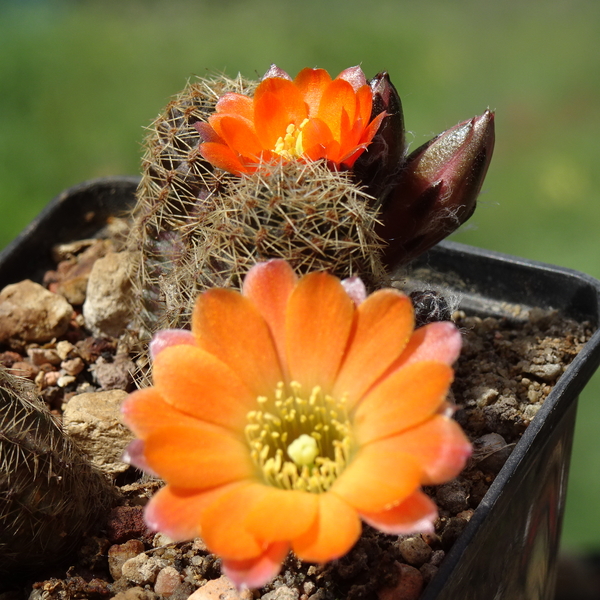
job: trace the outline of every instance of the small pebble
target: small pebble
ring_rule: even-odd
[[[299,600],[299,593],[297,589],[293,589],[285,585],[282,585],[262,596],[262,600]]]
[[[122,576],[131,581],[137,584],[142,585],[155,582],[158,572],[163,568],[168,566],[164,560],[144,554],[140,554],[125,561],[122,566]]]
[[[75,350],[75,346],[70,342],[66,340],[61,340],[56,345],[56,351],[59,357],[64,362],[69,356],[72,351]]]
[[[73,307],[61,296],[50,292],[40,285],[29,280],[25,280],[18,283],[6,286],[0,293],[0,342],[4,343],[15,339],[19,339],[26,342],[46,342],[61,336],[66,332],[73,314]]]
[[[454,514],[460,512],[469,508],[468,499],[468,495],[463,485],[457,480],[453,480],[453,481],[438,487],[436,493],[436,499],[441,507]]]
[[[75,377],[71,375],[61,375],[57,381],[57,383],[58,387],[62,388],[66,387],[72,383],[76,381],[76,377]]]
[[[45,348],[30,348],[26,350],[31,363],[37,366],[40,366],[46,363],[56,366],[60,364],[61,360],[55,349]]]
[[[154,586],[154,590],[157,594],[168,597],[172,595],[181,582],[181,575],[173,566],[168,566],[162,569],[161,569],[156,578],[156,582]]]
[[[76,357],[68,360],[63,360],[60,366],[67,374],[72,376],[76,376],[83,371],[85,365],[83,361],[80,357]]]
[[[467,524],[466,520],[459,517],[453,517],[448,520],[441,537],[442,546],[447,550],[450,549],[464,529]]]
[[[238,592],[233,583],[224,576],[222,576],[218,579],[211,580],[195,591],[187,600],[253,600],[253,594],[249,589],[245,589]]]
[[[396,564],[399,574],[399,580],[395,587],[381,589],[378,593],[378,600],[418,600],[424,585],[424,581],[423,576],[419,570],[411,566],[396,562]]]
[[[34,381],[37,375],[40,371],[39,367],[32,364],[24,361],[16,362],[8,369],[9,374],[25,378]]]
[[[60,372],[56,371],[52,371],[44,374],[44,386],[56,386],[61,376]]]
[[[108,564],[110,573],[115,581],[122,577],[122,565],[128,560],[144,552],[144,544],[140,541],[136,539],[132,539],[122,544],[113,544],[108,550]]]
[[[418,567],[429,561],[432,554],[432,548],[419,536],[414,536],[404,540],[398,544],[398,549],[403,559],[411,565]]]

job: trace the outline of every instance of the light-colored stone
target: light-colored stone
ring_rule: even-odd
[[[423,540],[421,536],[417,535],[403,540],[398,545],[398,549],[404,560],[411,565],[418,567],[429,561],[433,551],[430,546]]]
[[[123,577],[135,583],[142,585],[155,582],[158,572],[167,565],[166,561],[159,558],[149,556],[145,554],[140,554],[124,562],[121,569]]]
[[[69,358],[70,353],[77,348],[70,342],[66,340],[60,340],[56,345],[56,351],[60,359],[64,361]]]
[[[61,360],[55,349],[49,348],[27,348],[27,354],[32,364],[39,366],[46,364],[50,364],[56,366],[60,364]]]
[[[122,334],[130,320],[129,299],[132,284],[130,279],[132,262],[130,253],[121,252],[119,253],[110,253],[95,262],[89,277],[85,302],[83,306],[83,314],[86,326],[95,336],[105,335],[116,337]]]
[[[115,581],[122,577],[122,565],[128,560],[144,552],[144,544],[139,540],[133,539],[121,544],[115,544],[108,549],[108,564],[111,575]]]
[[[13,338],[17,338],[26,342],[46,342],[62,335],[67,331],[73,312],[73,308],[62,296],[50,292],[40,285],[30,280],[25,280],[18,283],[6,286],[0,293],[0,342],[5,342]]]
[[[293,589],[287,586],[283,585],[276,588],[270,592],[262,596],[262,600],[298,600],[299,596],[299,593],[297,589]]]
[[[208,581],[207,583],[195,591],[187,600],[253,600],[253,595],[249,589],[238,591],[232,582],[224,576],[217,579]]]
[[[181,582],[182,579],[180,574],[173,566],[168,566],[160,570],[157,576],[154,588],[155,593],[167,597],[173,594],[175,590]]]
[[[63,423],[66,431],[76,442],[84,453],[88,455],[92,463],[105,472],[112,475],[126,470],[129,466],[121,461],[121,457],[126,446],[134,437],[127,427],[122,424],[120,416],[120,405],[128,393],[121,390],[113,390],[104,392],[86,393],[72,397],[66,405],[63,416]]]

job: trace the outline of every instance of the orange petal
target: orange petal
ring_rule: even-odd
[[[144,454],[150,467],[174,487],[185,489],[205,489],[252,477],[255,469],[252,463],[247,445],[239,438],[222,428],[198,421],[194,426],[167,426],[150,433],[145,442]]]
[[[373,119],[366,128],[361,138],[361,143],[370,143],[373,138],[377,132],[382,121],[387,115],[388,113],[382,112]]]
[[[274,259],[266,262],[259,263],[250,269],[243,282],[243,295],[251,300],[264,318],[272,333],[282,365],[285,365],[285,319],[287,303],[290,295],[297,282],[297,278],[292,268],[286,261]]]
[[[302,130],[302,143],[304,151],[304,156],[313,161],[318,160],[327,156],[327,147],[334,140],[331,132],[325,123],[319,119],[315,118],[311,118]]]
[[[308,115],[306,106],[299,90],[292,81],[279,78],[269,78],[262,81],[257,88],[254,97],[254,123],[256,132],[263,147],[267,149],[273,149],[280,137],[285,136],[288,125],[292,124],[299,126]]]
[[[317,116],[326,123],[336,140],[340,140],[341,135],[342,117],[342,111],[346,110],[350,122],[353,122],[355,118],[356,100],[355,93],[350,83],[342,79],[334,79],[324,90]]]
[[[256,396],[272,394],[277,383],[283,379],[276,350],[270,330],[258,310],[249,299],[235,291],[227,289],[211,289],[199,296],[192,317],[192,331],[197,337],[199,345],[225,363]]]
[[[317,115],[323,92],[327,84],[332,81],[331,77],[327,71],[323,69],[319,69],[305,68],[299,72],[294,81],[308,107],[308,117],[314,117]]]
[[[257,160],[263,148],[254,130],[252,122],[237,116],[226,115],[216,115],[210,118],[209,122],[229,147],[237,153],[252,160]]]
[[[400,433],[424,421],[437,411],[443,403],[453,376],[453,370],[443,363],[431,362],[419,362],[407,366],[394,372],[371,390],[357,408],[354,416],[355,434],[360,445]]]
[[[199,151],[203,158],[214,166],[236,175],[250,172],[248,168],[241,162],[237,154],[230,149],[227,145],[213,142],[206,142],[199,145]]]
[[[391,438],[397,450],[411,455],[417,459],[422,466],[425,476],[422,482],[425,485],[437,485],[448,481],[457,476],[464,467],[467,460],[471,454],[471,445],[459,425],[452,419],[440,415],[436,415],[420,425]]]
[[[408,497],[420,486],[423,471],[417,459],[406,453],[396,450],[393,444],[388,443],[384,440],[361,447],[346,469],[335,482],[330,490],[341,497],[359,512],[378,512]]]
[[[366,129],[370,122],[372,107],[372,97],[373,99],[372,91],[368,85],[366,85],[359,88],[356,95],[358,105],[357,114],[357,121],[359,118],[364,129]]]
[[[145,439],[151,432],[166,426],[195,426],[197,420],[181,412],[166,402],[160,393],[155,388],[151,387],[132,392],[124,401],[121,407],[122,416],[123,420],[136,436]]]
[[[235,431],[242,431],[247,423],[246,418],[247,413],[255,403],[256,397],[228,366],[208,352],[196,346],[180,345],[166,348],[157,356],[153,368],[153,376],[155,387],[164,400],[179,410],[198,419],[219,425]]]
[[[145,521],[150,529],[162,532],[175,541],[181,541],[193,538],[201,535],[200,522],[200,517],[203,511],[222,494],[231,490],[232,486],[224,486],[204,491],[200,490],[175,489],[168,485],[159,490],[150,500],[145,509],[144,514]]]
[[[371,294],[357,309],[354,328],[350,337],[349,348],[335,383],[333,395],[341,398],[344,393],[348,393],[348,408],[351,409],[356,403],[385,371],[394,360],[400,355],[410,338],[414,324],[412,304],[409,298],[396,290],[384,289]]]
[[[319,502],[319,509],[318,516],[309,530],[292,542],[293,550],[301,560],[320,563],[335,559],[347,553],[359,538],[361,531],[361,524],[357,513],[350,505],[333,493],[328,492],[317,495]]]
[[[288,363],[291,378],[301,384],[306,392],[310,393],[314,386],[319,386],[327,393],[331,390],[346,348],[353,321],[354,305],[338,279],[324,272],[309,273],[300,280],[289,298],[286,322],[286,340]]]
[[[433,522],[437,517],[438,513],[436,504],[421,491],[416,491],[402,502],[386,510],[375,513],[360,513],[361,517],[365,522],[383,533],[394,535],[399,535],[428,532],[434,532]]]
[[[314,521],[318,512],[318,495],[313,493],[269,487],[265,496],[253,506],[246,519],[245,525],[249,532],[258,539],[268,542],[291,540],[306,532]]]
[[[215,107],[215,111],[218,113],[226,113],[238,115],[251,122],[253,121],[254,107],[252,98],[238,93],[228,92],[223,95],[218,101]]]
[[[256,589],[262,587],[275,577],[277,576],[281,569],[282,563],[289,551],[289,543],[285,542],[278,542],[268,546],[265,552],[256,558],[240,561],[222,559],[222,573],[231,580],[238,589],[244,586],[251,589]]]
[[[267,546],[248,531],[244,525],[253,506],[265,496],[268,490],[267,486],[256,483],[247,483],[246,485],[238,486],[230,492],[222,495],[201,514],[201,522],[203,539],[212,552],[219,554],[225,559],[235,561],[252,559],[262,556]]]

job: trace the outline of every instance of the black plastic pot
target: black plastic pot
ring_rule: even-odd
[[[563,374],[510,456],[459,539],[454,545],[420,600],[551,600],[554,596],[555,569],[564,505],[578,396],[600,363],[600,331],[596,330],[592,338]],[[535,307],[556,309],[566,316],[582,321],[589,321],[597,328],[600,321],[600,282],[581,273],[445,241],[419,259],[415,266],[415,274],[427,270],[427,281],[441,281],[446,289],[460,298],[460,308],[486,316],[514,316],[517,305],[524,309]],[[54,244],[91,236],[104,225],[110,216],[123,214],[133,203],[138,178],[122,177],[101,179],[81,184],[60,194],[0,256],[0,287],[26,278],[39,279],[44,271],[51,267],[50,250]]]

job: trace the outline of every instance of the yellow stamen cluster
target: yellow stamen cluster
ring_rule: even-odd
[[[292,123],[287,126],[285,136],[279,137],[274,148],[274,152],[289,160],[300,157],[304,154],[302,130],[308,121],[306,118],[298,127]]]
[[[308,398],[303,394],[300,383],[292,382],[287,386],[281,381],[276,388],[274,398],[259,397],[257,401],[260,409],[247,413],[248,424],[245,429],[246,437],[250,446],[252,458],[266,483],[284,489],[291,489],[319,493],[327,491],[344,470],[351,459],[353,448],[350,424],[345,406],[345,398],[338,400],[324,393],[319,386],[313,388]]]

